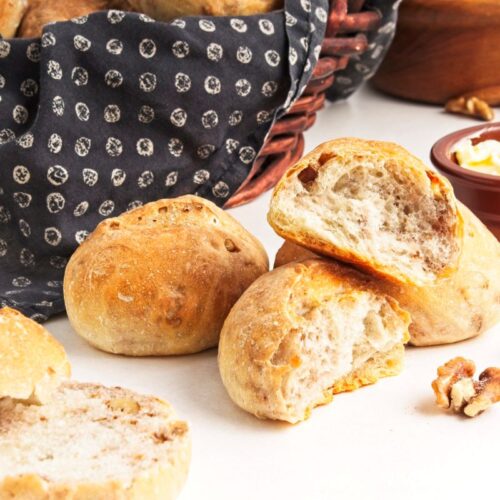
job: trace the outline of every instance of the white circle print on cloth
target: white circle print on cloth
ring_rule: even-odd
[[[195,193],[223,206],[246,178],[275,119],[284,114],[284,107],[295,99],[311,73],[312,48],[320,45],[324,28],[322,8],[327,10],[328,0],[310,0],[311,12],[306,12],[300,2],[286,0],[286,14],[282,10],[251,17],[213,17],[185,18],[169,23],[157,23],[143,15],[117,11],[99,12],[50,26],[39,40],[0,41],[0,102],[7,112],[0,115],[0,176],[0,271],[8,264],[9,272],[0,273],[0,304],[7,303],[40,320],[63,309],[62,282],[65,264],[78,245],[83,244],[99,222],[156,199]]]

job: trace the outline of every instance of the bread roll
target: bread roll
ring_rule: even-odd
[[[296,423],[308,417],[312,408],[330,401],[334,393],[352,390],[381,378],[399,373],[402,367],[405,343],[408,339],[409,315],[401,309],[392,298],[377,293],[371,283],[372,279],[344,265],[319,258],[286,265],[262,276],[247,290],[233,308],[225,322],[221,335],[218,360],[222,380],[231,398],[242,408],[260,418],[276,419]]]
[[[110,0],[29,0],[29,7],[21,22],[18,32],[18,36],[23,38],[40,37],[42,33],[43,26],[49,23],[61,21],[66,21],[79,16],[87,15],[93,12],[106,9],[110,7]]]
[[[412,321],[410,325],[411,344],[418,346],[445,344],[459,341],[479,335],[500,321],[500,244],[496,239],[471,211],[459,202],[459,210],[464,221],[464,235],[463,250],[457,270],[451,277],[440,279],[433,285],[418,287],[410,285],[397,285],[385,280],[380,280],[379,285],[382,291],[395,298],[404,309],[411,313]],[[280,266],[290,262],[312,258],[315,253],[286,241],[276,256],[275,266]]]
[[[93,345],[108,352],[139,356],[194,353],[217,345],[222,324],[230,309],[243,292],[255,279],[268,270],[268,258],[263,246],[232,217],[212,203],[195,196],[184,196],[178,198],[157,201],[101,223],[90,237],[77,249],[67,266],[64,282],[64,294],[68,317],[76,332]]]
[[[63,346],[45,330],[42,326],[13,309],[6,307],[0,309],[0,399],[7,397],[32,403],[42,403],[48,401],[57,387],[62,381],[70,376],[70,365]]]
[[[128,390],[74,382],[61,384],[50,404],[39,406],[27,406],[8,400],[0,401],[0,499],[39,500],[65,499],[80,500],[170,500],[176,497],[186,479],[190,458],[190,434],[186,423],[178,420],[169,404],[152,397],[140,395]]]
[[[237,16],[264,13],[283,7],[283,0],[185,0],[181,1],[175,0],[128,0],[123,8],[128,8],[145,13],[157,20],[168,21],[178,17],[192,15],[215,16]]]
[[[371,272],[401,283],[425,284],[433,282],[439,277],[451,274],[456,267],[461,248],[462,222],[457,212],[455,199],[448,181],[427,168],[422,162],[396,144],[348,138],[325,143],[303,158],[285,174],[275,189],[268,218],[275,231],[284,238],[322,254],[352,263]]]
[[[0,0],[0,36],[4,38],[11,38],[15,36],[17,29],[26,10],[28,5],[27,0]]]
[[[322,256],[296,244],[289,241],[285,240],[282,245],[278,250],[275,257],[274,266],[275,269],[282,266],[292,262],[298,262],[309,259],[318,258],[322,258]],[[323,258],[327,259],[326,257]]]

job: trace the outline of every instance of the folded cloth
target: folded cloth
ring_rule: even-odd
[[[155,199],[195,193],[222,205],[242,184],[274,121],[285,113],[304,88],[318,59],[329,10],[327,0],[288,0],[283,11],[247,17],[181,18],[168,24],[156,22],[144,15],[110,10],[46,26],[41,39],[0,40],[0,304],[11,306],[40,321],[64,310],[61,284],[68,257],[101,220]]]

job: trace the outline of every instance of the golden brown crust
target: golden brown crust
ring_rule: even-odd
[[[418,175],[425,174],[430,181],[433,193],[439,198],[445,200],[451,215],[455,218],[453,238],[458,247],[463,233],[463,223],[456,208],[456,202],[451,185],[444,177],[438,175],[430,169],[419,159],[395,143],[363,140],[355,138],[343,138],[324,143],[317,147],[287,171],[275,188],[268,217],[269,223],[278,234],[284,238],[319,254],[348,262],[369,273],[397,283],[416,283],[415,278],[403,273],[394,266],[384,264],[365,254],[344,248],[334,246],[307,232],[293,228],[293,221],[287,221],[285,216],[276,207],[276,200],[281,193],[286,191],[293,180],[311,168],[317,171],[332,158],[343,158],[356,159],[361,164],[381,159],[387,161],[395,162]],[[456,268],[459,255],[457,251],[451,262],[439,272],[439,277],[450,276]]]
[[[70,376],[70,365],[63,347],[50,333],[37,323],[11,308],[5,307],[0,310],[0,398],[7,397],[15,399],[37,402],[43,402],[49,399],[52,391],[56,389],[60,382]]]
[[[319,259],[314,259],[287,265],[261,277],[248,289],[232,310],[224,324],[219,347],[219,368],[223,382],[230,396],[239,406],[260,418],[278,419],[294,423],[308,417],[313,407],[330,402],[333,392],[353,389],[362,385],[375,382],[378,378],[399,372],[403,350],[397,348],[389,356],[394,362],[394,370],[382,369],[379,361],[369,362],[344,377],[339,377],[333,390],[328,387],[322,388],[323,395],[303,410],[297,409],[284,392],[284,387],[290,375],[306,362],[303,341],[299,340],[316,308],[326,301],[356,302],[361,293],[375,294],[372,279],[344,265]],[[398,307],[394,300],[386,298],[393,314],[392,321],[408,326],[410,316]],[[408,340],[407,331],[399,345]]]
[[[43,26],[49,23],[61,21],[66,21],[73,18],[89,14],[93,12],[106,9],[110,7],[110,0],[29,0],[29,6],[27,11],[23,18],[18,31],[18,36],[24,38],[39,37],[42,33]]]
[[[18,27],[24,14],[26,11],[28,4],[27,0],[0,0],[0,35],[4,38],[11,38],[15,36]]]
[[[476,336],[486,331],[500,321],[500,244],[492,234],[468,208],[458,202],[460,215],[464,222],[463,249],[456,272],[448,278],[439,279],[435,285],[420,287],[409,285],[395,285],[385,280],[380,280],[379,284],[383,292],[395,298],[404,309],[410,312],[413,321],[410,326],[411,344],[418,346],[436,345],[456,342]],[[312,251],[286,241],[276,256],[275,267],[289,262],[303,260],[315,255]]]
[[[0,481],[0,500],[145,500],[174,500],[179,494],[187,475],[191,454],[187,451],[180,456],[175,468],[169,467],[158,467],[149,473],[135,479],[130,486],[114,480],[104,484],[84,484],[62,485],[48,483],[43,478],[36,474],[11,477],[7,477],[4,481]]]
[[[273,10],[281,8],[283,4],[283,0],[185,0],[181,2],[169,0],[127,0],[128,8],[145,13],[157,20],[168,21],[178,17],[190,15],[226,16],[247,15],[269,12]]]
[[[303,260],[321,257],[321,256],[301,246],[286,240],[278,250],[276,254],[274,264],[274,268],[277,268],[291,262],[298,262]]]
[[[106,351],[131,355],[159,355],[191,353],[216,346],[224,319],[232,306],[248,286],[259,276],[268,270],[268,258],[262,245],[233,218],[212,203],[195,196],[184,196],[174,199],[157,201],[101,223],[75,253],[67,266],[64,283],[65,300],[69,319],[77,332],[93,345]]]

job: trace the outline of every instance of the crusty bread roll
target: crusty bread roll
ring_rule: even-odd
[[[0,0],[0,35],[4,38],[11,38],[15,36],[18,27],[28,6],[27,0]]]
[[[292,262],[298,262],[309,259],[318,258],[322,258],[322,256],[311,251],[306,248],[286,240],[285,240],[282,245],[278,250],[275,257],[274,264],[274,269],[282,266]]]
[[[255,279],[268,270],[268,258],[263,246],[232,217],[212,203],[195,196],[184,196],[178,198],[157,201],[101,223],[90,237],[77,249],[67,266],[64,282],[64,296],[69,319],[75,330],[91,344],[108,352],[139,356],[194,353],[217,345],[222,324],[230,309],[243,292]]]
[[[69,382],[61,385],[50,403],[42,406],[23,405],[8,399],[0,400],[0,499],[37,500],[67,499],[78,500],[170,500],[176,497],[186,479],[190,460],[190,434],[186,423],[177,419],[171,407],[163,401],[119,388],[108,388],[98,385]]]
[[[143,12],[155,19],[163,21],[168,21],[178,17],[193,15],[223,16],[236,15],[248,15],[268,12],[283,7],[283,0],[185,0],[181,1],[175,0],[127,0],[123,7],[125,8]]]
[[[87,15],[95,11],[103,10],[110,7],[110,0],[29,0],[29,6],[27,11],[23,18],[18,31],[18,36],[23,38],[40,37],[42,33],[43,26],[49,23],[61,21],[66,21],[73,18]]]
[[[334,393],[352,390],[383,377],[399,373],[402,367],[405,343],[408,339],[409,315],[391,298],[378,293],[372,285],[372,279],[342,264],[318,258],[296,263],[291,263],[264,275],[254,282],[234,306],[225,322],[221,335],[218,360],[222,380],[233,401],[247,411],[261,418],[277,419],[295,423],[307,418],[312,408],[330,401]]]
[[[0,310],[0,399],[7,397],[32,403],[43,403],[48,401],[61,382],[70,376],[70,365],[63,346],[45,330],[42,326],[13,309],[5,307]]]
[[[386,280],[379,280],[381,290],[396,299],[402,307],[411,314],[412,320],[410,327],[411,343],[418,346],[445,344],[459,341],[479,335],[500,321],[500,243],[469,209],[458,202],[460,212],[464,222],[464,233],[463,250],[457,270],[451,277],[440,279],[434,284],[422,287],[394,284]],[[315,257],[313,252],[286,241],[276,255],[275,267],[294,261],[298,261]]]
[[[268,218],[275,231],[284,238],[322,254],[328,255],[351,263],[396,282],[421,284],[430,283],[439,277],[449,274],[456,268],[460,251],[462,224],[457,212],[455,199],[448,181],[427,168],[421,161],[396,144],[349,138],[324,143],[302,159],[285,174],[275,189]]]

